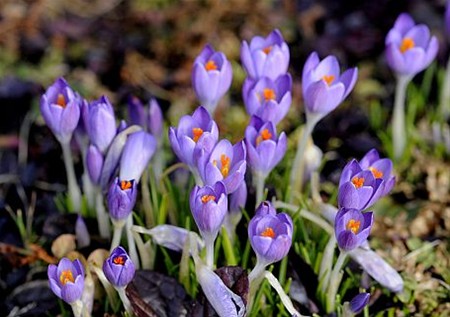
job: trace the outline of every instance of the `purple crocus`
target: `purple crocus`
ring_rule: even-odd
[[[89,105],[85,104],[83,106],[83,118],[85,127],[90,139],[91,143],[95,145],[104,155],[115,136],[117,132],[116,124],[113,107],[106,96],[102,96],[97,100],[90,103]]]
[[[357,295],[350,301],[350,308],[352,312],[352,313],[356,314],[362,311],[367,304],[368,304],[370,297],[370,293],[368,293],[364,292]]]
[[[265,178],[271,171],[281,160],[283,158],[286,151],[287,141],[285,133],[283,132],[277,137],[275,125],[271,122],[263,122],[260,118],[253,116],[248,127],[246,128],[245,135],[245,141],[247,152],[247,161],[252,170],[256,173],[261,173]]]
[[[336,213],[335,224],[335,233],[338,245],[343,251],[350,251],[362,245],[367,239],[370,233],[371,228],[373,224],[373,212],[369,212],[363,213],[356,209],[350,209],[342,208]]]
[[[270,121],[277,125],[286,115],[290,107],[292,100],[291,90],[292,86],[292,79],[290,74],[284,74],[273,80],[267,77],[263,77],[257,81],[253,81],[248,79],[244,82],[243,91],[243,97],[247,112],[251,115],[256,115],[265,121]]]
[[[90,178],[93,183],[97,185],[100,183],[100,179],[104,161],[104,157],[102,153],[100,151],[95,145],[91,144],[88,148],[86,155],[86,165],[88,172]]]
[[[275,29],[265,38],[258,36],[253,37],[249,45],[246,41],[243,41],[241,47],[241,60],[244,68],[251,79],[257,80],[263,77],[267,77],[273,80],[286,73],[289,65],[290,54],[288,46],[284,40],[280,30]]]
[[[74,130],[77,128],[80,116],[80,107],[81,99],[71,88],[63,78],[58,78],[52,85],[48,87],[46,91],[42,96],[40,100],[40,107],[41,113],[46,123],[60,143],[68,144],[72,137]]]
[[[126,143],[123,149],[122,156],[120,162],[120,168],[119,177],[123,180],[132,180],[139,181],[144,170],[147,166],[156,149],[156,140],[152,135],[144,131],[138,131],[128,136]]]
[[[232,79],[232,68],[230,63],[222,52],[216,52],[209,43],[202,51],[199,56],[195,59],[192,74],[192,80],[193,88],[201,105],[205,107],[209,112],[211,114],[213,114],[219,100],[223,97],[230,87]]]
[[[82,263],[77,259],[72,262],[67,258],[62,258],[58,264],[59,265],[50,264],[47,271],[50,287],[54,294],[69,304],[73,303],[81,298],[84,287],[84,269]]]
[[[237,190],[244,179],[246,168],[246,151],[243,140],[233,145],[232,145],[230,141],[223,139],[217,143],[209,156],[209,158],[205,163],[202,159],[198,164],[198,169],[205,184],[212,185],[222,180],[225,185],[227,193],[230,194]]]
[[[103,266],[103,271],[105,275],[108,280],[114,287],[123,288],[131,282],[134,277],[135,271],[135,266],[133,262],[127,253],[125,249],[119,246],[113,250],[108,258],[104,261]]]
[[[358,71],[356,67],[347,70],[341,74],[339,63],[335,56],[331,55],[320,61],[317,53],[313,51],[308,58],[304,66],[302,76],[302,88],[306,111],[309,116],[314,115],[321,118],[333,110],[346,98],[353,88],[356,82]]]
[[[395,177],[392,173],[393,168],[393,164],[391,160],[387,158],[380,158],[379,153],[375,149],[371,149],[359,162],[360,167],[364,170],[370,170],[375,178],[376,179],[381,179],[382,181],[380,188],[380,197],[387,195],[392,189],[395,184]]]
[[[179,160],[186,164],[192,168],[196,168],[194,158],[194,149],[199,141],[200,142],[207,136],[214,144],[217,142],[219,133],[217,125],[208,112],[204,107],[200,106],[195,111],[192,116],[188,115],[181,117],[177,128],[171,127],[169,129],[169,138],[172,148]]]
[[[292,241],[293,223],[289,215],[282,213],[277,214],[271,203],[267,201],[261,203],[257,210],[255,215],[251,220],[248,227],[248,233],[251,245],[258,258],[258,262],[263,263],[265,266],[278,261],[285,257],[289,251]]]
[[[205,239],[210,238],[213,242],[223,222],[228,209],[228,201],[226,193],[225,185],[220,181],[211,186],[205,186],[203,187],[195,186],[191,192],[190,197],[190,208],[198,228]]]
[[[146,108],[138,98],[134,96],[130,96],[128,99],[128,113],[131,123],[137,125],[142,126],[146,130],[150,132],[155,138],[159,139],[162,137],[163,129],[163,117],[161,109],[156,99],[152,97],[149,102],[149,106]]]
[[[398,76],[402,76],[411,77],[420,72],[430,65],[436,56],[438,51],[438,42],[435,36],[430,37],[430,32],[428,27],[423,24],[416,25],[414,21],[410,15],[406,13],[401,13],[397,19],[393,27],[389,32],[386,37],[385,43],[386,47],[386,55],[387,63]]]
[[[134,179],[130,180],[123,180],[116,178],[109,188],[107,200],[108,203],[109,213],[112,219],[117,220],[122,220],[127,218],[131,213],[136,201],[137,191],[137,187],[136,183]]]

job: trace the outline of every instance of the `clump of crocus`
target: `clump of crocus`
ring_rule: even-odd
[[[266,121],[270,121],[277,125],[286,115],[290,107],[292,100],[291,90],[292,88],[292,79],[290,74],[284,74],[273,80],[267,77],[263,77],[256,81],[248,79],[245,82],[243,88],[243,98],[248,115],[255,115]]]
[[[119,294],[124,306],[128,313],[132,313],[131,305],[125,293],[125,287],[133,280],[135,273],[135,266],[133,262],[125,250],[120,245],[113,250],[108,258],[104,261],[103,266],[103,271],[108,281],[112,284]]]
[[[84,309],[81,299],[84,288],[84,269],[82,264],[78,259],[71,261],[67,258],[62,258],[58,264],[59,265],[50,264],[47,271],[50,287],[54,294],[72,306],[75,317],[81,317]]]
[[[195,59],[192,74],[192,82],[193,88],[201,105],[205,107],[212,116],[220,99],[223,97],[230,87],[232,79],[232,68],[230,63],[222,52],[216,52],[209,43],[204,48],[197,58]]]
[[[290,57],[289,48],[279,30],[274,30],[265,38],[258,36],[253,37],[249,45],[246,41],[243,41],[241,47],[241,58],[243,66],[251,80],[257,80],[263,77],[267,77],[274,81],[281,75],[286,74],[289,64]]]
[[[256,183],[257,195],[256,201],[258,205],[263,200],[264,181],[273,168],[280,162],[286,152],[287,142],[286,136],[284,132],[277,136],[275,124],[271,122],[266,122],[255,116],[253,116],[245,132],[245,141],[247,152],[247,161],[252,170],[255,183]]]
[[[349,94],[352,90],[356,82],[358,72],[357,68],[352,68],[345,71],[341,74],[339,63],[335,57],[331,55],[320,61],[317,53],[313,51],[308,58],[304,66],[302,76],[302,87],[306,116],[306,121],[302,137],[298,140],[297,151],[291,173],[290,182],[294,194],[299,194],[303,177],[303,154],[308,140],[317,122],[338,106]]]
[[[228,200],[225,185],[220,181],[211,186],[205,186],[203,187],[195,186],[191,192],[190,197],[190,208],[198,228],[205,242],[206,250],[206,263],[209,267],[213,267],[214,247],[214,242],[222,225],[228,209]]]
[[[71,200],[73,210],[80,211],[81,193],[76,179],[70,147],[70,143],[73,134],[79,123],[81,98],[71,88],[63,78],[59,78],[50,86],[42,96],[40,100],[40,107],[41,113],[47,125],[61,144],[67,176],[69,196]]]
[[[427,26],[423,24],[416,25],[411,16],[406,13],[402,13],[397,19],[393,27],[386,36],[386,60],[391,69],[395,72],[397,81],[393,118],[392,125],[394,158],[399,159],[403,155],[406,145],[405,114],[405,97],[407,85],[416,74],[427,68],[437,55],[439,45],[436,37],[430,36],[430,32]]]

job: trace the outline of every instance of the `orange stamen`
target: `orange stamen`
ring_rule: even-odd
[[[195,142],[197,142],[202,135],[203,134],[203,130],[200,128],[193,128],[192,130],[193,136],[194,143]]]
[[[132,186],[132,182],[130,181],[121,181],[120,183],[120,187],[122,190],[126,190],[131,188]]]
[[[64,285],[68,282],[70,282],[74,283],[74,279],[73,274],[71,271],[72,270],[65,270],[61,272],[60,277],[60,281],[62,285]]]
[[[264,237],[276,238],[275,237],[276,235],[274,231],[271,227],[267,227],[260,235]]]
[[[354,177],[351,181],[353,184],[357,189],[361,188],[364,184],[365,179],[362,177]]]
[[[407,37],[403,39],[401,45],[400,44],[400,49],[401,53],[404,53],[409,50],[415,47],[415,43],[413,39],[408,37]]]
[[[205,68],[207,71],[216,70],[218,69],[218,67],[214,61],[212,60],[208,60],[206,64],[205,63]]]
[[[350,219],[347,224],[346,228],[351,231],[355,234],[357,234],[359,231],[361,222],[353,219]]]
[[[212,195],[205,195],[201,197],[201,199],[202,203],[206,203],[210,201],[215,201],[216,197]]]
[[[221,161],[221,167],[220,171],[224,178],[228,176],[230,167],[230,158],[224,154],[222,154],[220,159]]]
[[[125,264],[125,257],[121,256],[118,256],[114,258],[113,261],[114,264],[123,265]]]
[[[257,147],[262,141],[268,140],[272,138],[272,134],[270,133],[268,129],[264,129],[256,139],[256,143]]]
[[[335,76],[333,75],[326,75],[321,78],[327,83],[328,87],[329,86],[331,85],[335,78]]]
[[[265,100],[265,101],[274,100],[276,99],[276,95],[274,90],[272,89],[267,88],[263,89],[263,96]]]
[[[268,46],[262,49],[262,50],[266,55],[270,53],[272,49],[272,46]]]
[[[369,167],[369,169],[372,173],[375,178],[378,179],[382,178],[384,173],[379,170],[373,167]]]
[[[65,98],[63,94],[58,94],[56,104],[62,107],[63,108],[65,108],[67,104],[66,105],[66,101]]]

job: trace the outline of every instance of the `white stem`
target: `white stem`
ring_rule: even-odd
[[[82,184],[83,190],[83,194],[85,195],[88,205],[89,209],[94,209],[95,207],[95,187],[90,178],[87,167],[87,163],[86,159],[87,155],[87,142],[80,141],[77,137],[77,141],[79,145],[81,152],[83,165]]]
[[[406,145],[406,137],[405,114],[405,105],[406,89],[410,79],[409,77],[400,76],[397,78],[397,82],[395,96],[395,100],[392,123],[392,132],[394,157],[399,160],[403,155]]]
[[[253,178],[256,185],[256,204],[255,208],[259,206],[259,204],[263,201],[264,191],[264,187],[266,176],[260,173],[256,172],[252,175],[254,176]]]
[[[450,57],[449,57],[446,68],[445,76],[442,85],[440,104],[440,111],[443,120],[447,120],[449,118],[450,114]]]
[[[111,252],[118,246],[120,245],[121,235],[122,237],[122,231],[125,224],[125,220],[112,220],[114,226],[114,230],[113,237],[111,244],[110,251]]]
[[[202,187],[204,185],[203,182],[202,178],[201,178],[199,173],[196,168],[191,168],[190,166],[190,170],[194,177],[196,185]]]
[[[123,304],[125,309],[130,316],[134,316],[133,310],[130,302],[127,296],[126,297],[125,287],[120,287],[122,288],[117,287],[116,289]]]
[[[133,233],[131,229],[133,225],[133,219],[132,212],[128,217],[126,221],[126,232],[130,257],[134,263],[137,270],[138,269],[140,268],[140,264],[138,255],[135,241],[133,235]]]
[[[69,304],[71,305],[74,316],[75,317],[83,317],[83,304],[81,300],[79,299],[74,302]]]
[[[325,293],[326,289],[329,284],[329,280],[332,268],[332,263],[334,252],[335,247],[337,242],[335,236],[331,235],[329,240],[326,246],[321,262],[319,274],[319,283],[321,283],[321,293]]]
[[[81,198],[82,200],[81,192],[76,179],[73,162],[72,155],[70,148],[70,143],[61,143],[61,144],[67,177],[69,197],[70,197],[72,205],[72,211],[77,211],[77,212],[81,211]]]
[[[159,146],[156,151],[153,158],[153,164],[152,164],[155,177],[155,178],[158,184],[161,179],[161,177],[163,170],[163,168],[165,164],[164,157],[164,153],[161,146]],[[158,141],[161,142],[162,140]]]
[[[264,274],[267,263],[260,260],[260,259],[257,255],[257,261],[255,266],[248,276],[249,284],[249,290],[247,307],[247,311],[250,312],[252,308],[255,299],[256,293],[260,286],[264,278]]]
[[[215,239],[214,239],[210,237],[205,237],[204,240],[205,240],[206,254],[206,265],[211,268],[213,268],[214,262],[214,245]]]
[[[101,237],[109,240],[111,236],[109,220],[109,217],[105,209],[103,197],[103,195],[100,187],[96,187],[95,191],[96,213],[98,225],[99,232]]]
[[[337,292],[342,276],[340,272],[347,257],[347,253],[342,251],[341,251],[336,262],[332,272],[331,274],[330,281],[327,294],[327,300],[326,307],[327,313],[331,313],[335,311],[335,301]]]
[[[291,300],[285,292],[278,280],[271,272],[267,271],[264,272],[264,277],[268,280],[270,284],[277,292],[283,304],[288,311],[292,316],[301,317],[303,316],[295,309],[293,304]]]

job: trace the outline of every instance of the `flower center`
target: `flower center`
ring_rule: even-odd
[[[65,108],[67,104],[65,98],[63,94],[58,94],[56,102],[57,105],[63,108]]]
[[[204,204],[210,201],[215,201],[216,197],[212,195],[203,195],[201,198],[202,203],[204,203]]]
[[[125,263],[125,257],[123,256],[118,256],[113,259],[113,263],[119,265],[124,265]]]
[[[266,101],[275,100],[276,96],[275,92],[274,90],[269,88],[265,88],[264,90],[263,88],[263,96],[265,100]]]
[[[271,227],[266,227],[264,231],[260,234],[261,236],[266,237],[275,238],[276,235],[274,231]]]
[[[221,166],[220,171],[224,178],[225,178],[228,176],[230,168],[230,159],[227,155],[223,154],[220,156]],[[213,165],[216,166],[217,166],[217,160],[213,160]]]
[[[61,272],[60,277],[60,281],[62,285],[64,285],[68,282],[74,283],[74,279],[72,271],[69,269]]]
[[[272,134],[270,133],[268,129],[263,129],[260,134],[256,139],[256,143],[257,147],[262,141],[268,140],[272,138]]]
[[[382,172],[374,167],[369,167],[369,169],[372,173],[375,178],[378,179],[382,178],[383,176],[383,172]]]
[[[335,78],[335,76],[333,75],[326,75],[321,78],[326,82],[326,83],[329,87],[331,85]]]
[[[357,189],[361,188],[364,184],[365,179],[362,177],[354,177],[351,181],[353,184]]]
[[[262,49],[262,50],[266,55],[270,53],[272,49],[272,46],[268,46]]]
[[[347,224],[346,227],[346,229],[351,231],[355,234],[357,234],[359,231],[361,222],[353,219],[350,219]]]
[[[218,68],[217,64],[212,60],[208,60],[205,65],[205,69],[208,71],[215,70],[219,69]]]
[[[415,43],[413,39],[408,37],[405,37],[402,41],[401,46],[400,44],[400,49],[401,53],[404,53],[409,50],[415,47]]]
[[[203,130],[200,128],[193,128],[192,130],[193,136],[194,143],[195,142],[197,142],[202,135],[203,134]]]
[[[125,180],[120,182],[120,187],[122,190],[126,190],[131,188],[132,187],[132,183],[131,181],[127,181]]]

